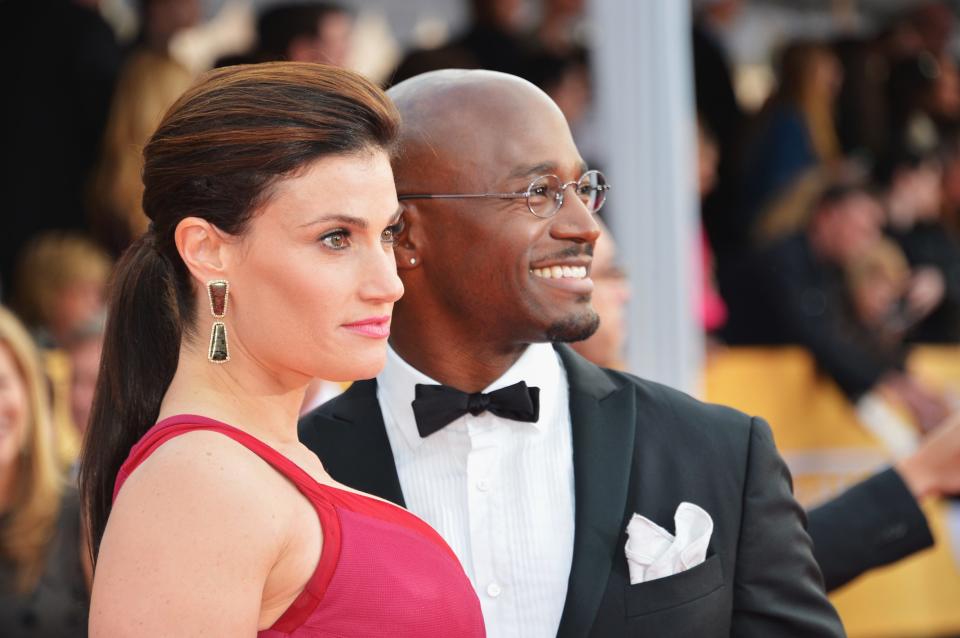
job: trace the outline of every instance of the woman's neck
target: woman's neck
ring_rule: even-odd
[[[177,370],[161,404],[159,420],[176,414],[191,413],[223,421],[257,436],[280,443],[288,443],[297,441],[297,419],[309,379],[291,375],[285,378],[253,362],[251,358],[244,356],[233,356],[231,361],[221,364],[210,363],[198,349],[182,348]]]

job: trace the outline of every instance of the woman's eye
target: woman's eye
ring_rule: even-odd
[[[394,244],[396,241],[399,234],[403,228],[403,219],[385,229],[381,236],[381,240],[383,243]]]
[[[345,231],[336,231],[323,236],[320,240],[323,245],[333,250],[344,250],[349,244],[348,238],[349,234]]]

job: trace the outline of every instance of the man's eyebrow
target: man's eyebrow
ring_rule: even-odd
[[[301,228],[329,222],[339,222],[345,224],[354,226],[361,229],[367,229],[368,223],[365,219],[358,217],[342,214],[332,214],[319,217],[300,225]]]
[[[532,177],[549,174],[556,174],[558,170],[557,164],[550,162],[544,162],[533,165],[520,166],[510,173],[509,178]],[[589,166],[584,160],[580,160],[578,166],[581,174],[589,171]]]
[[[551,162],[543,162],[533,165],[528,165],[517,167],[509,174],[508,178],[531,177],[548,174],[554,174],[557,169],[557,165]]]

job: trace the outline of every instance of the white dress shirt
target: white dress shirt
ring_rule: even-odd
[[[488,392],[522,381],[540,388],[540,414],[537,423],[516,422],[485,412],[477,416],[466,414],[425,439],[419,436],[411,404],[415,397],[415,385],[437,383],[402,360],[392,349],[388,349],[387,364],[378,378],[378,398],[407,508],[435,528],[457,554],[480,599],[488,637],[551,638],[556,635],[565,600],[573,552],[574,526],[574,493],[571,426],[566,374],[557,354],[550,344],[533,344],[507,372],[483,391]]]

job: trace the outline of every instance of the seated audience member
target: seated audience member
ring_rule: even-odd
[[[880,162],[876,174],[883,189],[887,218],[887,234],[900,246],[911,266],[930,282],[929,287],[937,286],[941,293],[930,317],[924,320],[909,337],[915,342],[954,343],[960,341],[960,239],[953,237],[943,221],[943,164],[931,154],[901,151]]]
[[[353,28],[353,16],[343,5],[330,2],[314,2],[308,1],[275,4],[264,10],[256,20],[257,46],[251,53],[227,57],[217,61],[217,67],[248,63],[258,63],[272,61],[312,62],[345,67],[350,50]]]
[[[908,331],[931,312],[941,300],[942,287],[935,273],[923,272],[913,274],[902,252],[896,244],[886,239],[880,239],[850,261],[844,268],[853,318],[862,328],[872,334],[879,348],[888,351],[891,356],[901,356],[904,338]],[[926,275],[934,274],[932,281]]]
[[[26,330],[8,310],[0,307],[0,557],[0,627],[5,638],[39,638],[82,637],[87,635],[88,588],[81,548],[80,510],[76,490],[67,487],[56,460],[46,390],[39,365],[38,354]]]
[[[730,344],[779,345],[796,344],[808,348],[822,370],[832,377],[851,400],[856,400],[869,391],[877,390],[906,405],[922,428],[932,428],[946,416],[946,406],[941,398],[903,370],[903,357],[889,352],[877,343],[874,335],[858,325],[851,311],[851,302],[842,270],[852,259],[862,254],[881,238],[882,209],[875,198],[861,182],[848,181],[835,184],[825,190],[813,208],[806,229],[768,247],[745,261],[726,287],[729,316],[723,335]]]
[[[831,500],[808,511],[808,531],[813,541],[814,555],[820,567],[828,591],[842,586],[870,569],[892,563],[931,546],[934,540],[919,504],[923,499],[960,494],[960,412],[951,416],[922,441],[916,451],[896,464],[858,483]],[[614,266],[616,245],[609,233],[603,232],[595,247],[591,275],[595,283],[593,305],[600,319],[599,329],[589,339],[571,344],[576,351],[597,365],[618,367],[623,359],[623,345],[626,340],[625,306],[627,286],[625,274]]]
[[[105,289],[112,265],[108,256],[95,244],[80,235],[61,233],[48,233],[37,238],[25,247],[16,271],[14,308],[42,347],[59,347],[78,329],[103,314]]]

